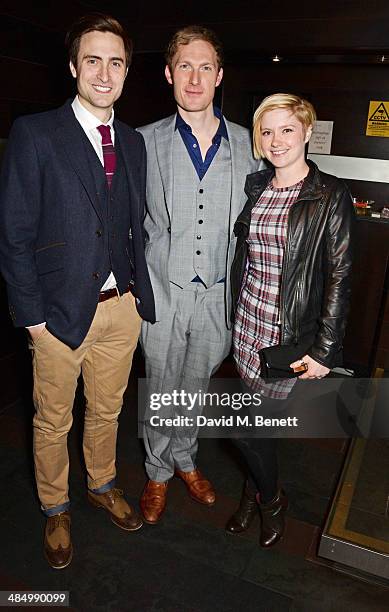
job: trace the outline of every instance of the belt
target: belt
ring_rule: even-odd
[[[100,303],[110,299],[119,295],[117,288],[113,288],[105,291],[100,291],[98,302]],[[128,293],[130,290],[130,286],[129,286],[124,290],[123,294]]]

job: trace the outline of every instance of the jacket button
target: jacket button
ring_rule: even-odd
[[[201,235],[197,235],[196,238],[198,240],[202,239],[201,238]]]
[[[167,229],[168,233],[171,233],[171,227],[168,227]]]
[[[200,249],[199,251],[198,249],[196,252],[197,255],[200,255],[201,253]]]
[[[200,190],[199,188],[199,193],[202,194],[203,194],[204,190],[201,188]]]
[[[204,208],[202,204],[200,204],[199,207],[199,209],[203,209]]]
[[[99,237],[103,236],[102,235],[102,231],[101,230],[97,230],[96,232],[96,236]]]
[[[197,222],[200,224],[204,223],[203,222],[203,220],[201,219]]]
[[[98,280],[100,276],[101,275],[97,272],[94,272],[92,275],[93,279]]]

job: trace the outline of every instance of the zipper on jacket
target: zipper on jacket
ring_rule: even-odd
[[[302,297],[302,287],[304,286],[304,282],[306,274],[306,266],[307,256],[312,240],[312,230],[316,225],[317,220],[323,208],[324,204],[323,199],[317,208],[317,209],[311,222],[309,230],[307,243],[304,252],[303,262],[303,267],[300,275],[298,280],[296,293],[297,295],[296,299],[295,322],[295,341],[297,344],[300,336],[300,320]]]
[[[287,242],[285,250],[281,274],[280,296],[279,301],[279,318],[278,323],[281,327],[280,331],[281,343],[284,339],[283,337],[285,324],[283,299],[284,291],[284,272],[287,267],[287,262],[289,258],[290,244],[290,211],[299,203],[312,200],[312,198],[308,196],[300,199],[298,198],[291,206],[289,211],[287,229]],[[297,311],[300,311],[302,279],[300,274],[296,291],[297,296],[296,301],[296,310],[294,336],[294,340],[297,344],[299,335],[299,327],[297,315]],[[319,205],[317,212],[312,220],[311,227],[316,218],[316,216],[321,208]],[[305,264],[304,262],[303,274],[305,275]],[[306,248],[305,252],[307,252]]]
[[[287,242],[284,254],[281,273],[281,279],[279,299],[279,318],[278,323],[280,326],[280,333],[281,343],[282,345],[285,324],[284,317],[283,297],[284,291],[284,272],[287,266],[287,261],[289,257],[290,237],[290,233],[289,229],[290,223],[290,214],[288,215],[287,232]]]
[[[281,343],[284,339],[283,337],[285,325],[284,308],[283,302],[284,288],[284,271],[286,270],[289,257],[291,236],[290,235],[290,212],[294,206],[298,203],[303,201],[309,198],[304,198],[302,199],[298,199],[291,205],[288,216],[287,229],[287,242],[284,254],[281,275],[281,280],[279,302],[279,318],[278,323],[281,327],[280,331]]]

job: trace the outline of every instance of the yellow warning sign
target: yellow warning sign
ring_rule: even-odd
[[[366,131],[366,136],[372,136],[389,137],[389,101],[370,101],[368,115]]]

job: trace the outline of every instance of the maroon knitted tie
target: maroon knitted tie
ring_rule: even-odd
[[[97,127],[97,128],[102,136],[103,157],[104,161],[104,167],[107,181],[109,189],[111,187],[112,179],[115,172],[116,166],[116,155],[114,147],[111,138],[110,126],[101,125]]]

